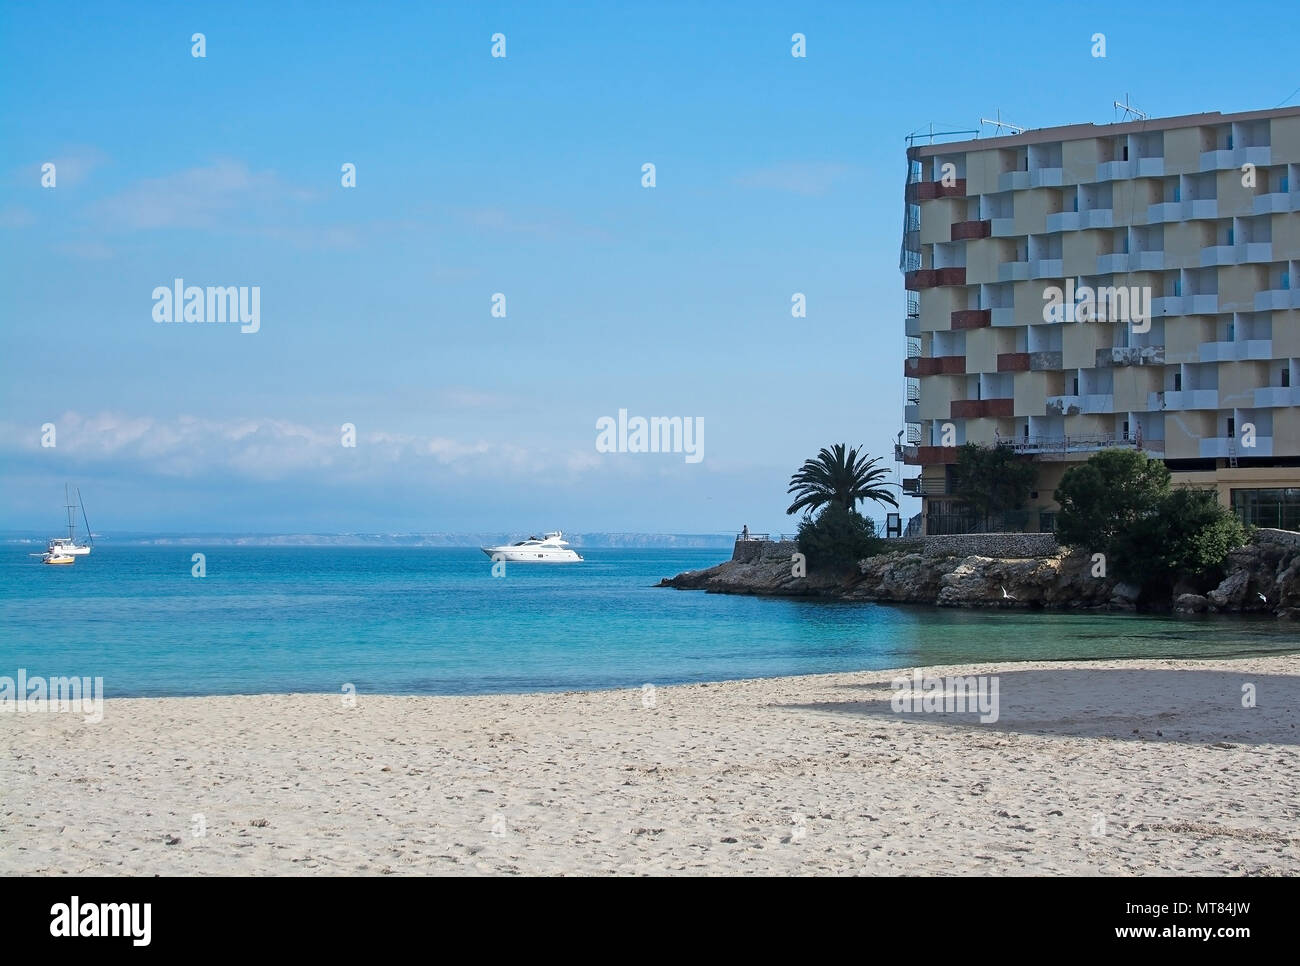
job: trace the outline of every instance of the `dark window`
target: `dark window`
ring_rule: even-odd
[[[1174,391],[1181,391],[1182,387],[1182,379],[1181,372],[1176,372],[1174,375]]]
[[[1281,387],[1290,387],[1290,372],[1289,367],[1281,369]]]
[[[1227,417],[1227,437],[1235,437],[1235,417]]]

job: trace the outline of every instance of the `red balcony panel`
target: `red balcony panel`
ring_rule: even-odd
[[[981,310],[960,310],[952,312],[950,318],[950,322],[952,330],[963,330],[991,326],[991,309]]]
[[[1030,370],[1030,353],[1003,353],[997,355],[997,372],[1024,372]]]
[[[1012,418],[1014,415],[1014,398],[995,398],[993,399],[984,400],[987,406],[987,416],[990,418]]]
[[[917,270],[909,271],[905,273],[905,287],[907,290],[916,291],[927,288],[932,287],[934,283],[935,272],[931,269],[919,269]]]
[[[910,448],[904,460],[905,465],[915,465],[919,466],[941,464],[952,464],[957,462],[957,447],[919,446],[914,448],[916,453],[912,456]]]
[[[951,227],[950,236],[952,241],[986,238],[991,236],[991,220],[976,220],[972,221],[955,222]]]
[[[965,285],[966,271],[965,267],[951,267],[936,269],[921,269],[905,272],[905,289],[917,291],[937,286],[952,285]]]
[[[965,356],[942,356],[940,357],[910,357],[905,359],[904,374],[908,377],[918,377],[945,374],[965,374]]]
[[[1009,398],[996,398],[979,400],[955,400],[951,402],[951,418],[961,418],[965,419],[978,418],[1011,418],[1014,414],[1014,400]]]
[[[908,203],[917,203],[939,198],[960,197],[967,197],[967,184],[966,179],[955,179],[951,185],[945,185],[942,181],[936,182],[916,182],[906,185],[905,198]]]

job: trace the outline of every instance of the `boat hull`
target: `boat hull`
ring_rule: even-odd
[[[75,557],[68,555],[47,555],[42,558],[42,563],[48,565],[72,565],[75,561]]]
[[[571,563],[582,562],[583,558],[574,551],[566,549],[499,547],[495,548],[479,548],[495,562],[500,561],[515,563]]]

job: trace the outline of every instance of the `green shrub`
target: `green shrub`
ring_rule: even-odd
[[[799,551],[805,555],[810,570],[844,570],[853,568],[859,560],[879,552],[883,541],[877,538],[874,522],[836,503],[829,503],[814,517],[805,517],[800,521],[797,540]]]

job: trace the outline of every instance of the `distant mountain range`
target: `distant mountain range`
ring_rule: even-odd
[[[95,541],[108,545],[207,546],[438,547],[475,547],[490,546],[522,540],[532,533],[426,533],[391,534],[375,533],[338,534],[222,534],[200,535],[135,533],[95,534]],[[735,534],[671,534],[595,532],[565,535],[573,547],[608,548],[732,548]],[[32,532],[0,532],[0,543],[44,546],[49,536]]]

